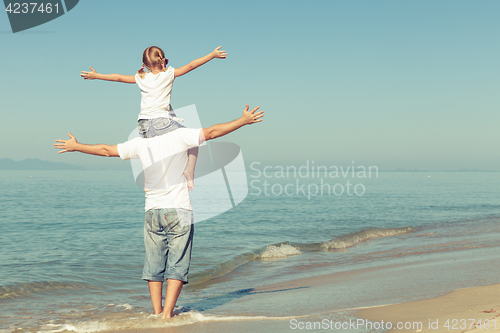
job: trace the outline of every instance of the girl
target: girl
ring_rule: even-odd
[[[167,68],[168,61],[165,57],[163,50],[155,46],[150,46],[143,53],[143,67],[134,75],[106,74],[97,73],[91,66],[90,68],[91,72],[81,71],[81,75],[84,79],[89,80],[95,79],[118,82],[131,83],[137,83],[141,91],[141,111],[138,118],[138,130],[141,137],[148,138],[167,133],[181,127],[186,127],[178,123],[182,120],[177,118],[170,103],[172,86],[175,78],[183,75],[215,58],[224,59],[227,55],[226,51],[220,51],[221,46],[217,47],[213,52],[201,58],[195,60],[184,66],[175,69],[170,66]],[[184,172],[189,190],[194,189],[194,171],[199,148],[191,148],[188,152],[188,163]],[[145,67],[149,72],[144,72]]]

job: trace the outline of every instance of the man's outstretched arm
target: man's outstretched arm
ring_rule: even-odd
[[[239,118],[230,122],[221,124],[214,125],[208,128],[203,128],[200,134],[199,143],[217,138],[228,134],[236,130],[245,125],[261,122],[264,119],[262,119],[264,111],[255,112],[261,107],[257,107],[252,110],[248,112],[249,108],[248,103],[243,111],[243,115]]]
[[[88,154],[111,157],[119,157],[117,145],[109,146],[111,145],[102,144],[90,145],[79,143],[76,139],[72,134],[68,132],[70,139],[68,140],[55,140],[60,143],[53,144],[56,149],[63,149],[57,153],[71,152],[76,151]]]

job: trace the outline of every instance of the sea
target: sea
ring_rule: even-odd
[[[317,172],[282,172],[275,168],[256,165],[247,169],[248,192],[244,200],[220,214],[196,223],[189,284],[184,287],[175,310],[176,318],[166,322],[153,315],[147,284],[141,279],[144,257],[143,233],[144,215],[144,192],[135,182],[131,170],[0,170],[0,332],[93,332],[164,328],[164,333],[176,327],[211,321],[250,321],[254,319],[273,321],[272,332],[290,331],[290,318],[328,318],[334,320],[348,320],[356,309],[434,297],[454,289],[500,283],[500,172],[387,172],[375,170],[370,174]],[[203,214],[203,209],[217,208],[219,198],[212,196],[206,199],[210,204],[194,208],[194,214]]]

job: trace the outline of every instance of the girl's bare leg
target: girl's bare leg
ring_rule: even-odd
[[[200,148],[196,147],[188,150],[188,162],[186,167],[183,173],[187,180],[188,189],[193,191],[194,187],[194,173],[199,149]]]

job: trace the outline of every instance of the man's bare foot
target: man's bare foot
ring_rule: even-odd
[[[173,317],[179,315],[180,312],[172,312],[170,315],[165,313],[163,313],[162,319],[168,319]]]
[[[183,173],[187,180],[187,184],[188,188],[190,191],[194,189],[194,168],[193,170],[186,168]]]
[[[162,314],[163,313],[153,314],[155,313],[151,314],[147,317],[150,318],[159,318]]]

